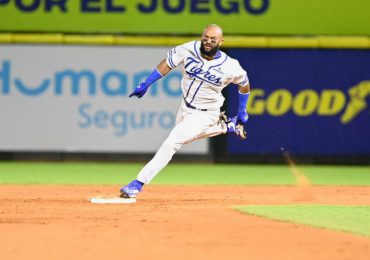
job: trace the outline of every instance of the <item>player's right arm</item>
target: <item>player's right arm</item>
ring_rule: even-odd
[[[157,68],[157,69],[160,73],[163,76],[165,76],[173,69],[169,67],[166,61],[166,59],[163,59],[156,68]]]
[[[163,59],[158,65],[146,79],[143,83],[142,81],[129,96],[129,97],[136,96],[140,99],[145,94],[150,85],[164,76],[168,74],[171,70],[171,69],[167,64],[166,59]]]
[[[167,54],[167,58],[162,60],[149,76],[148,76],[144,82],[141,82],[129,96],[129,97],[136,96],[140,99],[145,94],[150,85],[164,76],[165,76],[175,67],[176,67],[183,62],[184,53],[186,52],[186,48],[184,48],[184,46],[189,45],[191,42],[176,47],[170,50]]]

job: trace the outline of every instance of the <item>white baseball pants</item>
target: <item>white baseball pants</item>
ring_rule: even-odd
[[[227,129],[226,124],[223,122],[219,123],[220,110],[200,111],[186,107],[183,101],[177,114],[176,125],[172,130],[155,155],[144,167],[138,174],[137,180],[146,184],[150,182],[170,161],[175,153],[184,145],[198,139],[215,136],[217,135],[226,133]]]

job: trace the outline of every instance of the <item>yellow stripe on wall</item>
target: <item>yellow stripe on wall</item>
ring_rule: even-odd
[[[0,33],[0,44],[59,44],[82,45],[118,45],[127,46],[131,45],[138,46],[175,46],[193,40],[198,40],[200,37],[154,36],[128,36],[106,35],[55,34],[34,34],[12,33]],[[364,36],[352,37],[354,36],[326,36],[304,37],[258,36],[225,36],[225,41],[222,47],[237,48],[318,48],[341,49],[370,49],[370,37]]]

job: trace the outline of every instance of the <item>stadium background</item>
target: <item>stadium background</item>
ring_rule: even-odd
[[[370,173],[369,117],[370,69],[370,22],[368,18],[369,1],[363,0],[213,0],[0,0],[0,259],[121,259],[125,257],[143,259],[368,259],[370,248]],[[128,93],[149,73],[173,46],[199,38],[204,25],[215,23],[224,28],[225,38],[224,51],[240,61],[249,73],[252,89],[248,110],[251,121],[247,124],[248,138],[244,143],[226,135],[185,146],[173,160],[138,197],[137,203],[121,205],[99,205],[90,203],[89,198],[103,195],[116,196],[120,187],[135,178],[138,172],[153,155],[172,127],[181,97],[179,86],[180,72],[175,70],[152,86],[143,99],[128,99]],[[227,97],[224,108],[230,116],[235,114],[237,105],[236,85],[224,90]]]
[[[52,1],[0,1],[0,13],[2,20],[0,27],[0,100],[1,107],[0,146],[2,159],[39,159],[66,160],[70,159],[133,160],[150,158],[172,127],[181,94],[179,90],[180,72],[176,71],[153,87],[144,101],[128,99],[127,95],[152,69],[165,56],[168,49],[187,40],[198,39],[203,27],[212,22],[224,27],[225,43],[223,50],[238,60],[248,71],[253,91],[248,109],[251,117],[248,127],[248,141],[240,142],[234,137],[221,137],[201,141],[185,148],[174,158],[219,162],[283,162],[282,151],[288,151],[303,162],[320,163],[369,163],[369,111],[368,107],[370,76],[369,30],[366,14],[370,4],[366,1],[326,1],[325,6],[319,1],[273,1],[269,0],[237,1]],[[224,94],[228,97],[224,107],[230,116],[235,114],[237,98],[235,86],[229,86]]]

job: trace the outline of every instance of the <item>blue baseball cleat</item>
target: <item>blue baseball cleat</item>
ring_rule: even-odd
[[[245,140],[247,136],[247,134],[242,124],[236,124],[237,119],[236,115],[235,117],[231,118],[227,121],[225,121],[227,128],[227,133],[230,134],[234,134],[238,137],[243,140]]]
[[[142,189],[143,185],[145,184],[137,180],[134,180],[127,185],[122,187],[120,190],[120,197],[123,198],[136,198],[136,195],[143,190]]]

